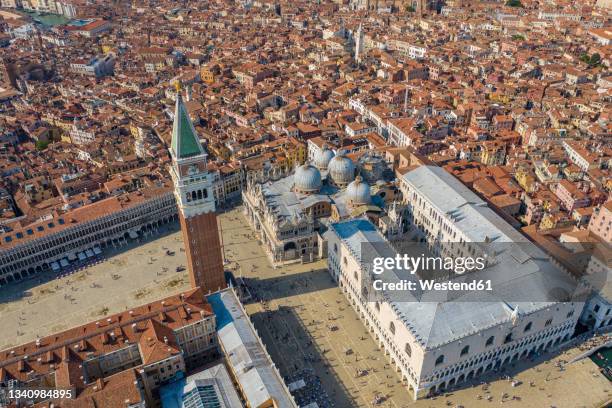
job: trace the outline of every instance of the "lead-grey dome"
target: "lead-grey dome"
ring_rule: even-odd
[[[297,192],[306,193],[310,193],[317,192],[320,190],[322,183],[321,179],[321,175],[318,169],[313,166],[308,164],[304,164],[296,168],[294,176],[294,187]]]
[[[337,185],[341,187],[345,186],[349,183],[354,180],[355,176],[355,167],[352,160],[345,156],[344,152],[341,151],[330,161],[328,166],[329,176],[332,182]]]
[[[318,168],[322,170],[326,170],[330,162],[335,156],[332,150],[330,150],[325,144],[322,149],[317,154],[314,161],[314,165]]]
[[[352,205],[369,205],[371,201],[370,187],[368,183],[362,180],[361,176],[357,176],[354,181],[349,184],[346,191],[348,203]]]

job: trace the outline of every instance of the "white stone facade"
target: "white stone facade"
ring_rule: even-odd
[[[133,206],[80,223],[54,232],[48,226],[53,224],[59,227],[60,219],[69,222],[70,216],[60,217],[48,221],[45,226],[50,232],[39,238],[30,239],[4,250],[0,250],[0,286],[23,279],[38,272],[49,269],[52,262],[58,261],[72,253],[76,253],[95,246],[106,247],[126,238],[131,231],[149,230],[170,222],[178,221],[176,203],[172,192],[167,192]]]
[[[562,282],[574,282],[568,276],[545,261],[545,255],[487,207],[486,203],[441,168],[422,166],[404,175],[401,181],[405,210],[403,214],[408,232],[402,241],[424,242],[435,254],[443,256],[479,256],[491,251],[487,242],[513,243],[512,251],[495,252],[495,258],[488,258],[486,270],[494,277],[505,276],[500,282],[505,283],[520,279],[529,289],[538,287],[525,299],[520,285],[511,287],[516,296],[504,292],[504,297],[487,295],[488,300],[430,301],[421,301],[412,296],[408,301],[391,299],[387,294],[372,298],[375,291],[366,280],[369,275],[369,254],[396,254],[397,250],[372,225],[361,219],[332,225],[324,235],[327,241],[329,271],[370,331],[417,398],[461,384],[527,356],[553,348],[570,339],[584,307],[584,302],[551,300],[547,295]]]
[[[547,350],[569,339],[573,332],[581,306],[573,303],[555,304],[533,313],[514,316],[509,308],[507,319],[483,330],[476,330],[471,334],[438,347],[430,348],[421,345],[393,304],[386,302],[373,302],[362,295],[361,267],[352,250],[334,233],[328,241],[328,262],[330,274],[337,281],[353,307],[403,379],[407,383],[415,398],[427,396],[431,392],[440,391],[478,377],[482,373],[496,369],[529,355]]]

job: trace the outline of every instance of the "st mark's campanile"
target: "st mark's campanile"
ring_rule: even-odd
[[[212,177],[207,170],[207,155],[200,143],[193,125],[180,94],[180,87],[177,87],[177,96],[172,135],[171,150],[172,158],[171,175],[174,183],[175,193],[186,254],[191,287],[200,287],[206,292],[213,292],[226,287],[224,276],[223,261],[213,191]]]

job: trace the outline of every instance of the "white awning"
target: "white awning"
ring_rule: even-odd
[[[90,249],[87,249],[85,252],[87,257],[90,258],[94,256],[94,252]]]
[[[59,271],[61,269],[59,264],[56,262],[52,262],[51,265],[52,270],[55,271]]]
[[[62,258],[60,261],[61,266],[64,267],[68,266],[69,264],[68,260],[66,258]]]
[[[101,254],[102,252],[101,248],[97,246],[96,245],[93,249],[94,253],[97,255]]]
[[[133,239],[134,239],[138,238],[138,234],[137,233],[133,231],[129,231],[129,236]]]
[[[86,256],[84,252],[79,252],[78,255],[79,260],[85,260],[86,258]]]

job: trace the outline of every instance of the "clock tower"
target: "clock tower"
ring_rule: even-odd
[[[226,287],[224,275],[223,261],[213,192],[212,177],[207,170],[207,155],[200,143],[193,125],[182,99],[179,86],[177,86],[177,96],[172,134],[171,151],[172,158],[171,175],[174,185],[181,227],[187,258],[188,269],[191,287],[200,287],[206,292],[213,292]]]

